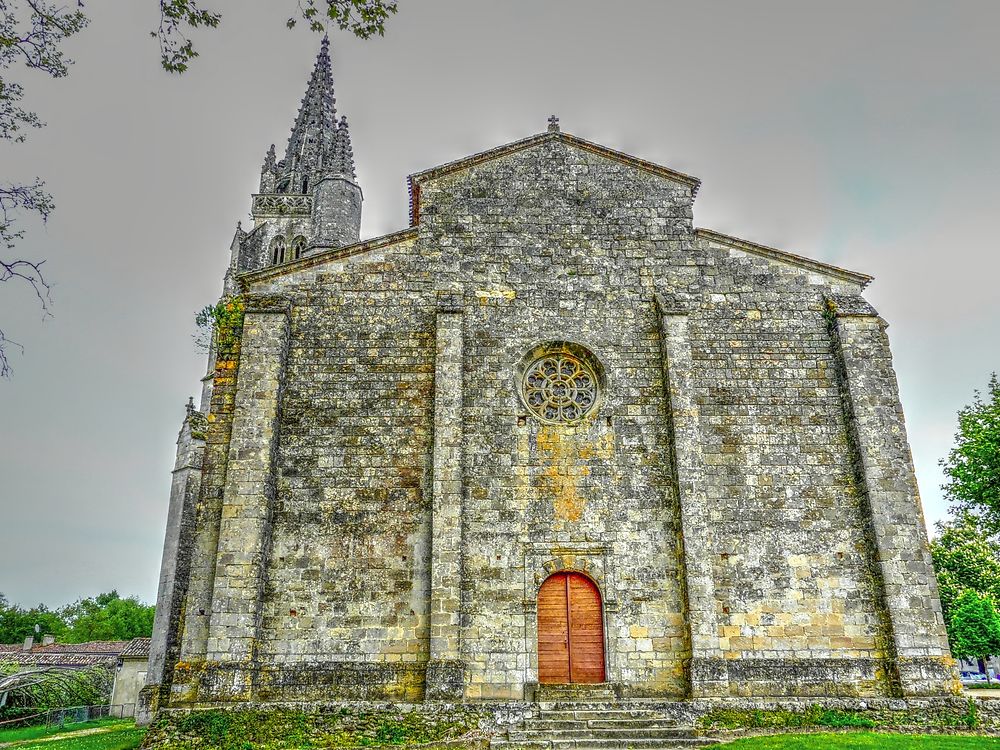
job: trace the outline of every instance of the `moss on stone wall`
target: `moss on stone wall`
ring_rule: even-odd
[[[697,725],[705,729],[772,729],[806,727],[897,729],[911,727],[946,729],[979,729],[984,725],[976,702],[971,699],[965,704],[955,702],[924,707],[911,705],[901,709],[871,707],[860,709],[842,709],[815,704],[799,708],[775,708],[765,709],[723,708],[712,710],[698,718]]]
[[[223,710],[219,709],[163,713],[153,722],[142,748],[164,750],[179,750],[196,747],[205,750],[279,750],[295,748],[368,748],[418,745],[422,746],[477,747],[488,743],[488,734],[479,730],[483,717],[473,708],[459,708],[434,712],[386,708],[369,710],[343,707],[317,713],[289,710]]]

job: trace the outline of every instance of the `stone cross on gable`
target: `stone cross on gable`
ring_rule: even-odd
[[[553,132],[560,132],[559,118],[553,114],[548,119],[548,131]]]

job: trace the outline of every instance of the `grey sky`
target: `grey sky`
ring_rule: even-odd
[[[998,254],[994,228],[1000,197],[1000,56],[995,43],[1000,7],[996,2],[662,2],[402,0],[385,38],[364,42],[335,33],[332,52],[339,110],[349,118],[364,201],[363,237],[406,227],[406,174],[544,130],[547,115],[556,112],[569,132],[700,177],[704,183],[694,209],[697,224],[873,275],[868,297],[891,325],[890,334],[928,523],[944,516],[939,461],[951,444],[956,412],[1000,365]],[[205,0],[227,12],[221,29],[196,36],[203,54],[185,76],[161,73],[151,29],[158,23],[155,0],[88,0],[92,25],[69,46],[76,63],[67,79],[27,78],[30,102],[50,124],[21,146],[0,144],[0,180],[45,177],[59,207],[46,228],[32,226],[18,254],[46,261],[55,301],[53,318],[43,322],[28,290],[0,287],[0,321],[27,349],[10,382],[0,382],[0,590],[17,602],[56,604],[108,589],[154,599],[176,434],[187,395],[196,394],[205,359],[192,344],[194,312],[217,298],[236,220],[245,219],[268,144],[284,145],[320,41],[316,35],[282,28],[296,4],[290,0]]]

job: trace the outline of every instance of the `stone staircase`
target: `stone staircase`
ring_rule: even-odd
[[[491,750],[678,750],[716,745],[719,740],[699,735],[693,726],[676,716],[672,716],[664,704],[638,700],[616,700],[612,692],[606,697],[592,692],[585,700],[546,700],[551,696],[539,695],[537,716],[526,720],[520,726],[512,728],[503,736],[492,739]]]

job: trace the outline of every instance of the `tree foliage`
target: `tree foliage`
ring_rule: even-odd
[[[987,530],[992,534],[1000,533],[1000,381],[994,372],[990,379],[986,396],[976,391],[973,403],[958,412],[958,431],[955,437],[955,444],[947,458],[941,461],[947,481],[943,487],[946,494],[954,503],[957,510],[980,516]]]
[[[1000,529],[1000,383],[995,372],[991,377],[986,399],[977,390],[973,403],[959,410],[955,444],[947,458],[941,461],[948,482],[942,487],[952,503],[953,520],[937,524],[938,536],[930,544],[946,626],[955,656],[974,656],[979,658],[1000,653],[1000,631],[997,640],[990,641],[994,620],[999,622],[995,608],[1000,599],[1000,559],[998,555],[997,534]],[[985,643],[992,650],[978,651]]]
[[[963,592],[971,590],[981,595],[991,596],[994,601],[1000,601],[1000,561],[996,553],[996,545],[984,533],[977,518],[969,513],[960,513],[950,523],[938,523],[938,536],[930,544],[931,553],[937,577],[941,601],[946,623],[950,621],[955,602]]]
[[[972,590],[966,590],[955,600],[948,633],[953,655],[959,658],[972,658],[983,659],[991,655],[1000,653],[1000,618],[997,614],[992,596],[980,594]]]
[[[30,609],[26,609],[9,603],[4,595],[0,592],[0,643],[21,643],[29,636],[33,636],[37,633],[51,634],[61,638],[66,629],[65,623],[60,613],[50,610],[42,604]]]
[[[60,612],[68,626],[63,640],[68,643],[77,643],[98,640],[126,640],[142,636],[150,636],[152,632],[155,606],[142,604],[137,597],[121,598],[115,590],[93,598],[80,600],[63,608]]]
[[[325,32],[329,26],[345,30],[362,39],[384,35],[384,25],[389,16],[397,12],[396,0],[298,0],[296,12],[287,19],[286,26],[291,30],[302,20],[312,32]],[[199,28],[215,28],[222,22],[222,14],[199,5],[202,0],[160,0],[160,23],[158,29],[150,33],[159,40],[162,67],[169,72],[182,73],[187,70],[191,61],[199,56],[188,33]]]
[[[151,636],[155,607],[144,604],[136,597],[122,598],[115,590],[95,597],[82,599],[53,611],[41,604],[28,610],[11,603],[0,593],[0,643],[20,643],[27,637],[42,634],[54,634],[59,642],[78,643],[96,640],[129,640],[133,637]]]

